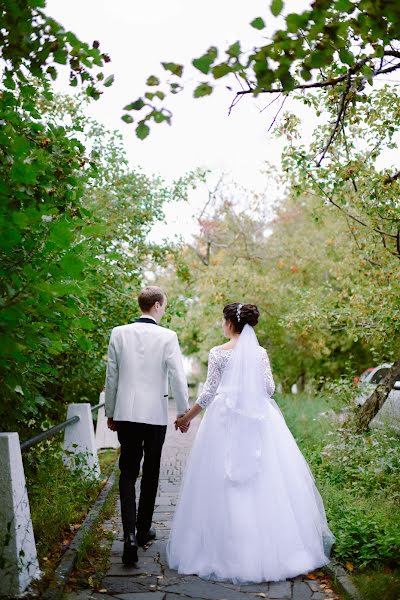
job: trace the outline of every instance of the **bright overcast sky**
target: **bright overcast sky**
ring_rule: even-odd
[[[190,90],[167,100],[174,113],[172,127],[165,124],[152,126],[151,135],[143,142],[136,138],[133,125],[126,125],[121,121],[122,107],[144,93],[146,78],[151,74],[163,74],[160,61],[171,61],[189,64],[192,58],[199,56],[212,44],[223,49],[240,38],[250,48],[260,40],[261,34],[248,25],[257,16],[273,19],[269,12],[268,3],[257,0],[250,2],[234,2],[227,0],[203,0],[199,2],[184,0],[154,0],[150,2],[133,2],[129,0],[67,0],[48,0],[46,12],[89,44],[99,39],[102,51],[109,54],[112,62],[107,65],[107,72],[115,74],[115,82],[97,102],[92,102],[89,109],[90,114],[113,129],[118,129],[123,133],[131,166],[140,165],[145,172],[159,174],[168,180],[176,178],[197,167],[208,168],[217,175],[223,171],[244,186],[261,191],[269,187],[265,175],[259,174],[264,162],[268,160],[278,165],[282,144],[266,132],[274,115],[274,108],[260,113],[267,101],[244,98],[228,117],[228,109],[233,97],[222,85],[208,98],[193,100]],[[192,215],[206,199],[207,191],[203,188],[192,194],[188,206],[170,207],[167,211],[168,227],[156,227],[156,237],[162,237],[171,231],[186,236],[197,229]],[[292,0],[286,3],[286,10],[290,12],[307,6],[306,0]],[[202,75],[192,69],[187,76],[202,79]]]
[[[132,166],[141,166],[145,172],[159,174],[169,181],[199,167],[211,169],[215,180],[221,172],[226,172],[230,178],[247,187],[259,191],[268,190],[267,196],[272,203],[278,194],[260,171],[267,160],[279,166],[282,143],[267,132],[276,110],[276,105],[260,113],[269,100],[262,96],[257,100],[247,97],[240,102],[229,117],[227,112],[234,95],[225,89],[223,83],[210,97],[194,100],[189,89],[167,101],[174,114],[172,125],[152,125],[151,135],[143,142],[136,138],[133,125],[126,125],[121,120],[123,106],[144,93],[146,77],[165,73],[160,65],[161,60],[189,64],[192,58],[200,56],[211,44],[223,49],[240,38],[249,49],[260,42],[262,34],[248,25],[257,16],[263,16],[272,28],[276,22],[269,11],[269,3],[258,0],[243,2],[228,0],[203,0],[199,2],[184,0],[154,0],[150,2],[134,2],[130,0],[48,0],[46,12],[89,44],[98,39],[102,51],[109,54],[112,62],[107,65],[107,73],[115,74],[115,82],[97,102],[92,102],[88,110],[91,115],[111,128],[120,130],[124,136],[128,156]],[[203,187],[191,194],[189,204],[169,207],[167,211],[167,226],[156,226],[153,239],[159,239],[172,233],[181,234],[186,238],[197,229],[193,214],[204,204],[208,191]],[[284,13],[299,12],[308,6],[308,0],[286,0]],[[296,111],[302,118],[304,132],[312,131],[312,117],[305,107],[296,104]],[[200,72],[190,69],[186,77],[204,80]],[[285,108],[294,108],[290,99]]]

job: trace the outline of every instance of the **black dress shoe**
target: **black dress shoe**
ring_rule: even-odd
[[[124,548],[122,557],[122,561],[124,565],[129,566],[133,566],[138,560],[138,553],[137,555],[138,547],[138,543],[136,537],[134,533],[131,533],[126,536],[124,543]]]
[[[144,534],[138,533],[137,536],[137,542],[139,546],[143,546],[149,542],[150,541],[156,539],[156,533],[155,529],[151,528],[150,528],[148,532]]]

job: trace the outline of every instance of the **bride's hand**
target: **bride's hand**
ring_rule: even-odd
[[[175,421],[175,428],[177,431],[178,427],[181,431],[182,432],[186,432],[188,429],[190,425],[190,421],[186,419],[185,415],[180,417],[178,417]]]

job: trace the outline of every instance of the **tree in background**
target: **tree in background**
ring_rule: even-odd
[[[135,296],[143,278],[145,259],[162,260],[166,248],[148,243],[147,235],[154,222],[163,218],[163,206],[169,199],[181,199],[195,179],[190,176],[168,188],[158,177],[150,177],[129,168],[120,137],[84,115],[82,97],[75,99],[55,95],[50,82],[57,76],[57,64],[69,67],[71,86],[80,85],[88,98],[95,98],[113,81],[96,70],[110,59],[101,53],[97,41],[90,47],[43,13],[43,1],[33,1],[28,5],[24,2],[6,2],[0,9],[1,58],[4,62],[1,81],[0,180],[1,211],[0,264],[0,325],[1,429],[17,429],[23,437],[31,430],[45,427],[48,422],[64,416],[65,404],[70,401],[96,399],[103,385],[107,340],[111,327],[134,317]]]
[[[262,317],[256,331],[260,341],[270,352],[276,378],[287,390],[295,382],[317,388],[325,381],[360,372],[373,361],[392,360],[396,350],[396,336],[391,335],[398,308],[399,287],[397,283],[388,289],[386,283],[397,260],[388,253],[383,254],[381,266],[373,268],[360,254],[356,241],[348,233],[346,218],[339,215],[333,206],[329,209],[321,208],[318,198],[306,193],[297,199],[292,192],[276,211],[273,220],[267,223],[257,214],[257,201],[253,214],[227,197],[222,189],[220,202],[204,222],[200,234],[191,246],[186,246],[175,258],[175,270],[166,275],[168,288],[181,299],[182,310],[187,312],[186,323],[177,320],[173,323],[180,331],[180,338],[187,352],[198,352],[205,362],[208,349],[221,342],[220,320],[224,304],[231,302],[253,302],[259,306]],[[180,282],[175,282],[176,273]]]

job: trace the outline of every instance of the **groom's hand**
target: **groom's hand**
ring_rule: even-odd
[[[109,417],[107,420],[107,425],[109,429],[113,431],[117,431],[117,424],[112,417]]]
[[[180,429],[181,433],[186,433],[188,430],[190,426],[190,421],[186,421],[185,419],[185,415],[179,415],[175,422],[174,421],[175,426],[175,430]]]

